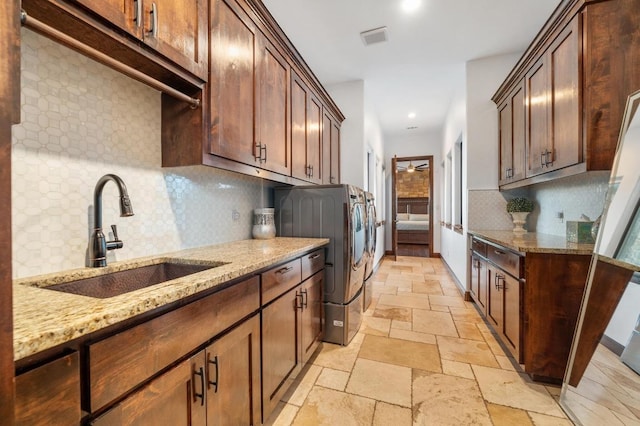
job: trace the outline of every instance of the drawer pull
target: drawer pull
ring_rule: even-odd
[[[310,256],[309,259],[312,260],[316,259],[320,257],[320,254],[316,253],[316,254]]]
[[[289,267],[284,267],[276,271],[277,274],[284,274],[288,272],[289,272],[294,269],[293,266],[287,266]]]
[[[506,253],[500,250],[496,249],[494,251],[495,254],[500,255],[505,255]]]
[[[219,376],[218,363],[218,359],[217,354],[212,361],[210,358],[207,363],[215,365],[215,381],[210,380],[210,373],[208,373],[209,380],[208,381],[208,385],[213,386],[214,388],[214,393],[217,393],[218,389]]]
[[[504,280],[504,276],[500,275],[501,274],[496,274],[494,278],[494,283],[495,287],[499,292],[503,287],[503,285],[499,282],[502,280]]]
[[[201,399],[201,406],[204,406],[205,400],[205,393],[204,374],[203,367],[200,367],[198,370],[193,372],[193,375],[196,376],[196,375],[200,377],[201,389],[201,394],[196,391],[195,377],[193,383],[194,401],[196,401],[198,397],[199,398]]]

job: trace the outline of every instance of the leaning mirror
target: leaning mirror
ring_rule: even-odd
[[[624,116],[617,149],[595,247],[560,397],[560,404],[575,423],[587,426],[640,424],[640,286],[634,272],[640,271],[640,115],[637,111],[640,104],[640,90],[629,97]]]

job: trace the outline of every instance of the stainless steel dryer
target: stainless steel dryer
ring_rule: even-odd
[[[377,220],[374,195],[369,192],[365,192],[366,218],[366,245],[367,261],[365,267],[365,279],[363,293],[364,291],[363,302],[364,300],[363,310],[366,311],[370,305],[372,300],[372,285],[373,281],[371,278],[373,274],[375,252],[377,241]]]
[[[325,341],[345,345],[349,343],[360,327],[363,307],[362,292],[367,255],[366,250],[366,219],[364,194],[361,189],[348,185],[324,185],[320,186],[300,186],[275,189],[275,199],[277,235],[284,237],[320,237],[329,238],[330,242],[326,249],[326,256],[324,288]]]

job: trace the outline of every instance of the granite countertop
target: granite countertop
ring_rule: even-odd
[[[532,233],[515,233],[511,231],[485,230],[469,230],[468,233],[491,242],[496,243],[510,249],[523,253],[539,253],[592,255],[595,244],[581,244],[568,242],[565,237],[531,232]]]
[[[330,243],[326,238],[275,238],[270,240],[247,240],[185,250],[161,255],[115,262],[104,268],[83,268],[15,280],[13,284],[14,333],[14,359],[18,360],[119,322],[237,278],[300,255]],[[166,261],[214,265],[224,263],[211,269],[109,298],[101,299],[65,293],[41,288],[54,284],[73,281],[128,269],[160,263]]]

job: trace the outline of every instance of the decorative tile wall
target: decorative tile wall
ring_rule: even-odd
[[[536,202],[536,207],[528,222],[535,221],[537,232],[554,235],[566,236],[566,220],[576,221],[583,214],[594,220],[602,213],[610,172],[606,171],[585,173],[550,182],[539,184],[531,187],[530,194]],[[560,220],[556,217],[558,212],[562,212],[564,217]]]
[[[510,216],[506,211],[506,201],[502,194],[497,190],[469,190],[468,195],[468,228],[472,230],[509,230],[513,229],[513,224]]]
[[[124,241],[124,248],[109,252],[109,261],[152,255],[197,246],[251,238],[252,208],[272,205],[271,183],[255,178],[205,167],[161,168],[160,119],[160,93],[28,30],[22,29],[22,123],[13,127],[12,202],[14,278],[84,266],[90,229],[93,222],[93,190],[98,178],[107,173],[117,174],[125,181],[136,216],[119,218],[116,185],[107,182],[103,195],[103,226],[117,224],[120,238]]]

